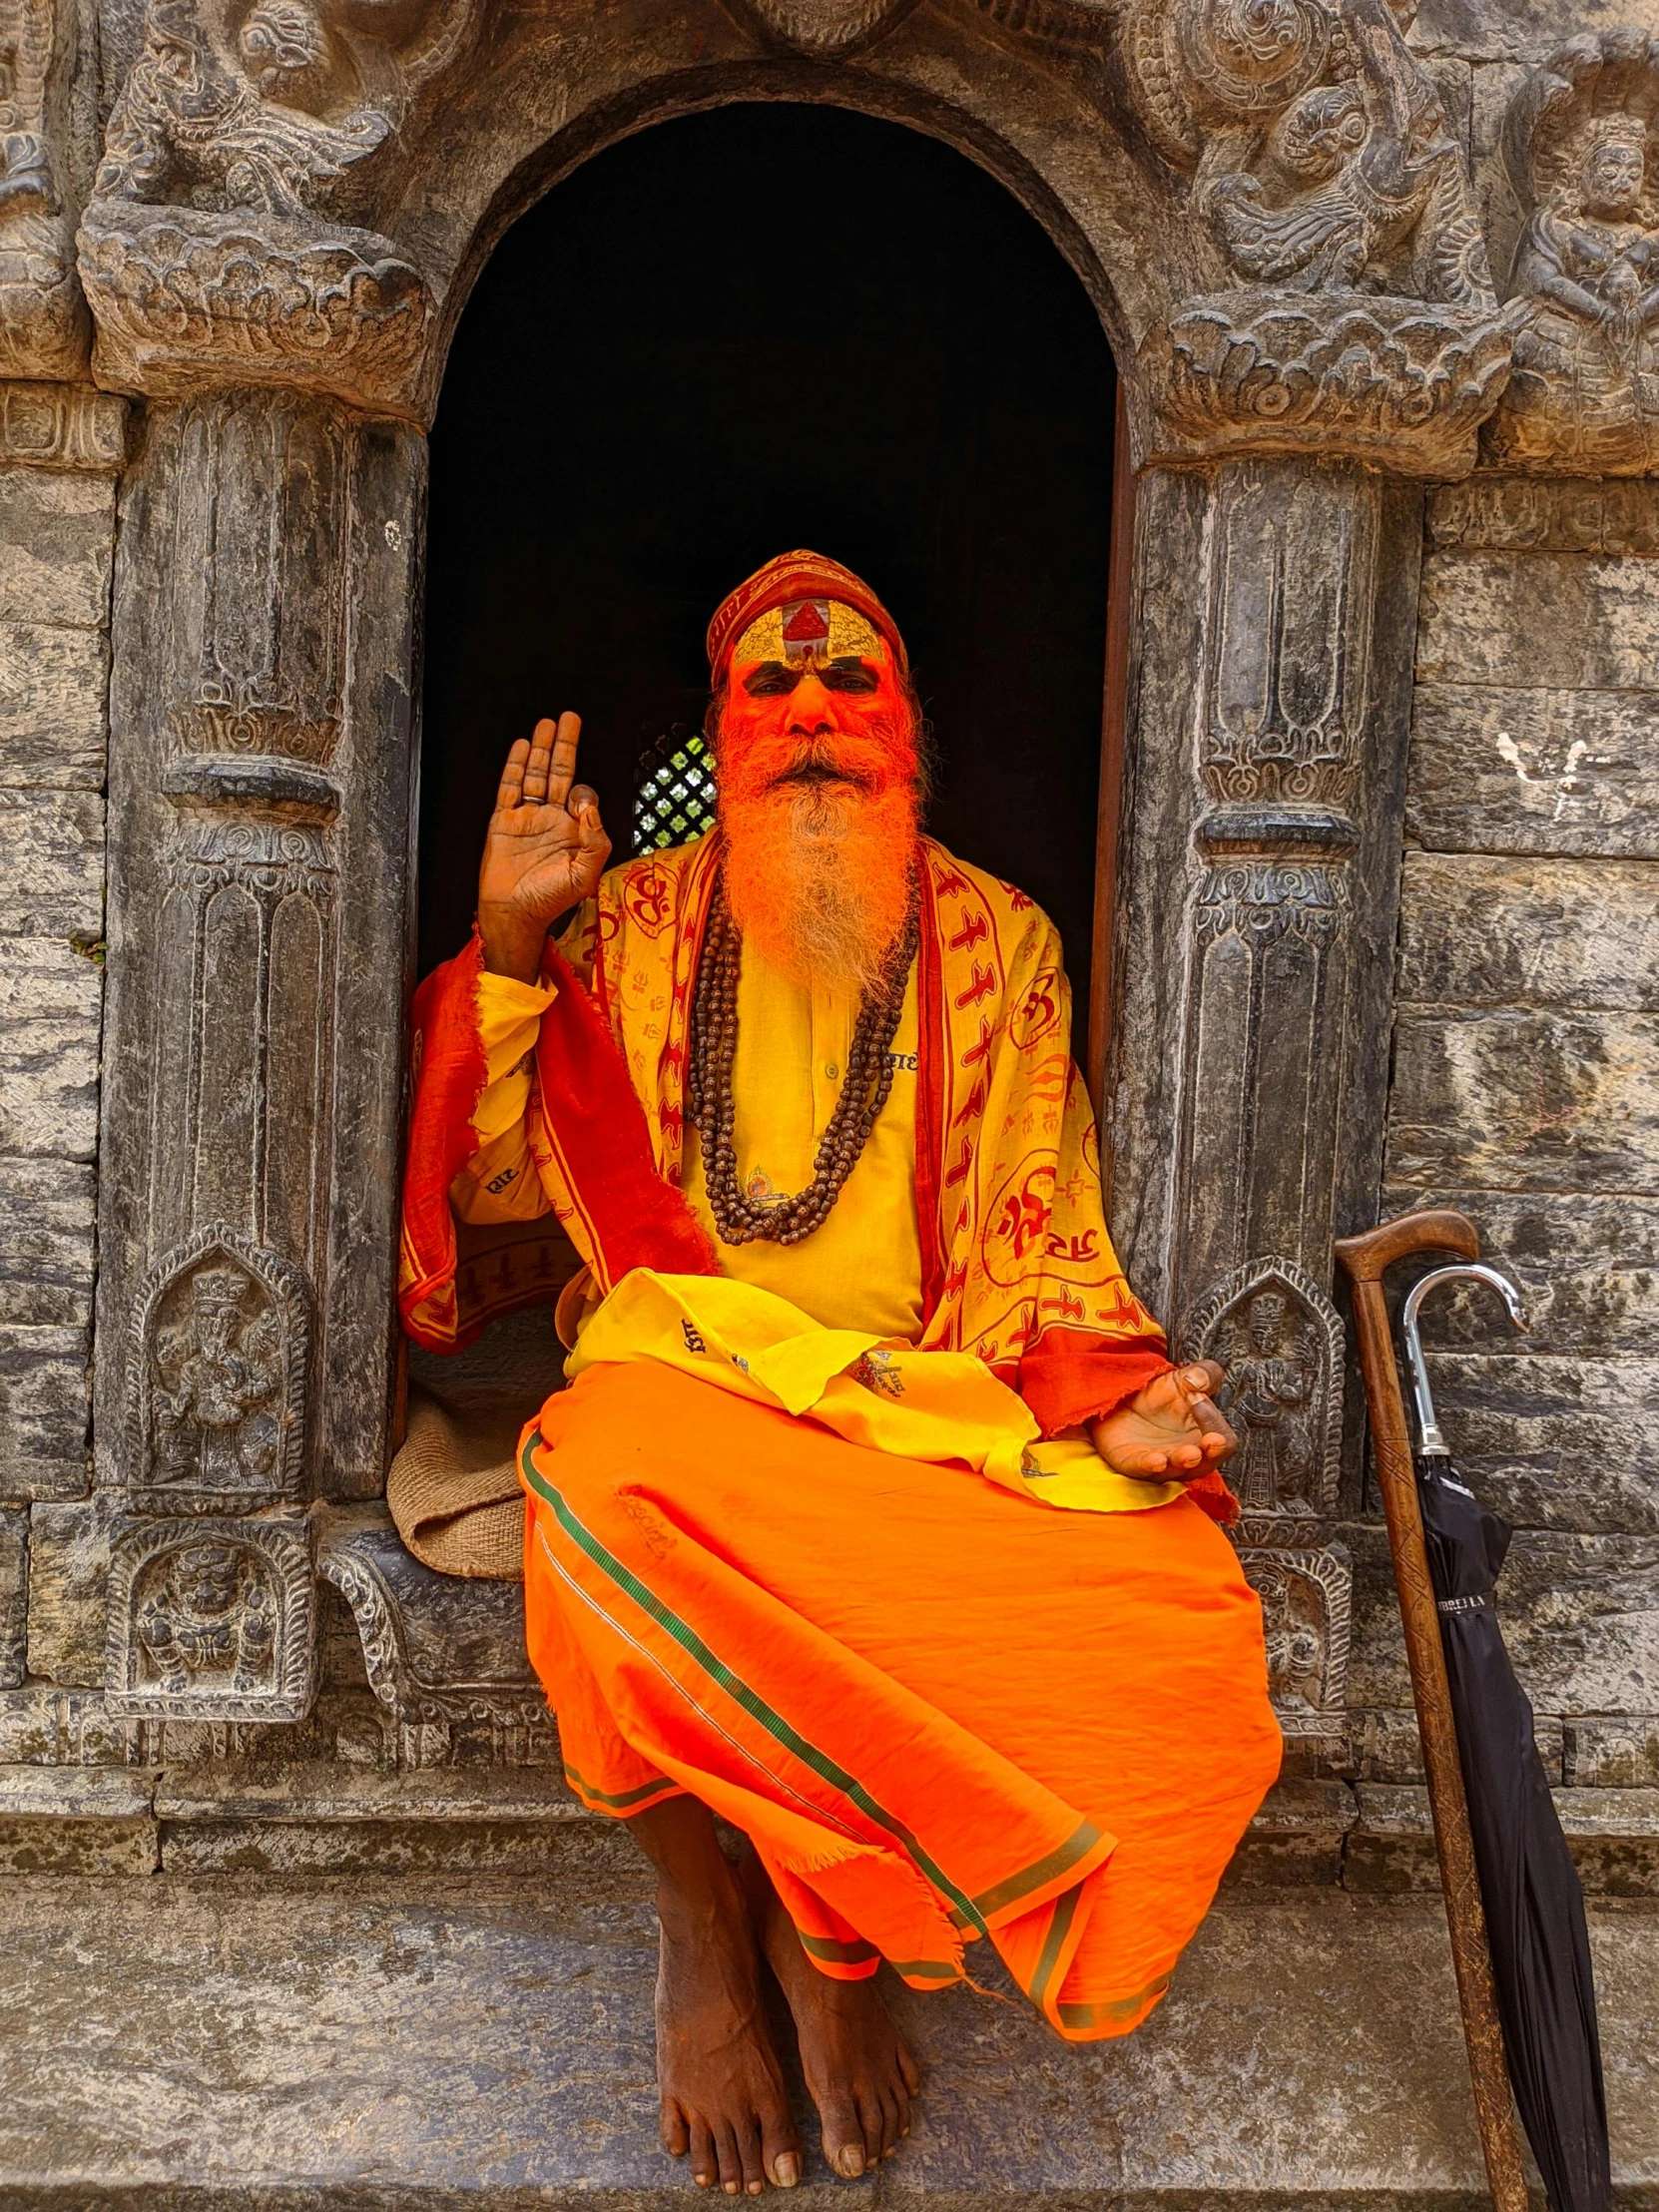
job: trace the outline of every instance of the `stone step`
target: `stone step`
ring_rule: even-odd
[[[656,2148],[652,2042],[653,1921],[646,1899],[596,1896],[579,1882],[480,1877],[163,1877],[141,1882],[26,1877],[0,1884],[0,2207],[85,2212],[493,2212],[581,2202],[627,2212],[691,2201],[687,2174]],[[1007,2212],[1023,2204],[1068,2212],[1193,2212],[1222,2198],[1248,2200],[1253,2212],[1356,2212],[1363,2204],[1461,2212],[1481,2202],[1480,2173],[1442,1921],[1430,1899],[1234,1890],[1209,1916],[1159,2012],[1126,2042],[1065,2047],[1020,2003],[970,1989],[893,1998],[927,2076],[912,2136],[879,2175],[856,2185],[830,2181],[814,2152],[800,2210],[876,2199],[878,2212]],[[1650,2206],[1659,2195],[1659,2072],[1652,2029],[1659,1974],[1659,1909],[1609,1903],[1593,1913],[1621,2206]]]
[[[588,1814],[566,1793],[557,1768],[434,1768],[401,1773],[300,1762],[159,1770],[0,1766],[0,1872],[85,1874],[218,1873],[262,1874],[550,1870],[608,1865],[626,1887],[636,1858],[613,1824]],[[1283,1782],[1270,1794],[1228,1872],[1229,1886],[1337,1887],[1361,1893],[1435,1892],[1438,1880],[1426,1790],[1412,1786],[1303,1779]],[[1560,1789],[1554,1799],[1588,1895],[1659,1899],[1659,1790]]]

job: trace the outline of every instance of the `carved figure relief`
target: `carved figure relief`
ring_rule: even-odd
[[[72,377],[81,372],[87,340],[86,315],[75,276],[72,243],[52,171],[48,139],[48,94],[59,39],[55,0],[0,0],[0,374]]]
[[[263,1501],[300,1494],[308,1312],[299,1271],[226,1228],[204,1231],[150,1273],[136,1317],[130,1367],[132,1474],[134,1490],[165,1509],[208,1510],[230,1499]]]
[[[1413,10],[1406,0],[1136,0],[1127,17],[1121,52],[1132,97],[1158,153],[1193,179],[1192,204],[1233,283],[1253,287],[1200,295],[1153,328],[1141,348],[1165,434],[1183,456],[1308,445],[1381,456],[1404,472],[1453,476],[1473,465],[1475,433],[1499,391],[1508,355],[1462,156],[1434,85],[1402,41]]]
[[[98,366],[110,381],[167,395],[201,388],[204,368],[216,364],[243,381],[275,380],[395,406],[407,404],[434,309],[423,279],[379,235],[317,218],[360,164],[398,131],[420,86],[452,59],[471,21],[471,0],[438,0],[397,8],[359,0],[149,0],[144,46],[117,99],[82,237],[82,273],[99,324]]]
[[[1575,39],[1523,85],[1506,118],[1504,153],[1517,192],[1532,211],[1514,254],[1508,318],[1513,332],[1514,373],[1488,439],[1492,457],[1506,464],[1597,474],[1642,474],[1659,470],[1659,184],[1650,174],[1650,134],[1659,106],[1659,39],[1628,31]]]
[[[1241,1449],[1228,1474],[1247,1515],[1325,1516],[1336,1511],[1341,1453],[1343,1330],[1338,1314],[1316,1280],[1294,1262],[1270,1258],[1250,1263],[1223,1280],[1187,1319],[1181,1338],[1184,1359],[1215,1359],[1229,1371],[1220,1401],[1241,1437]]]
[[[308,1710],[312,1694],[313,1593],[307,1532],[302,1521],[159,1520],[128,1522],[117,1527],[112,1547],[109,1607],[108,1688],[111,1705],[118,1712],[192,1718],[296,1720]]]
[[[321,203],[350,167],[378,149],[401,120],[418,85],[452,56],[463,29],[470,0],[442,0],[422,8],[389,10],[346,0],[150,0],[143,45],[113,110],[94,197],[223,212],[239,208],[295,219]],[[401,40],[385,35],[394,24],[405,29]]]
[[[1351,1637],[1352,1567],[1346,1550],[1334,1545],[1318,1552],[1268,1548],[1246,1550],[1240,1557],[1246,1576],[1262,1603],[1271,1697],[1282,1728],[1288,1737],[1339,1737],[1346,1729],[1346,1679]]]

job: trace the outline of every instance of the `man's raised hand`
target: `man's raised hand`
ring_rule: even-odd
[[[1118,1409],[1089,1425],[1099,1455],[1118,1472],[1143,1479],[1189,1481],[1221,1464],[1237,1446],[1237,1437],[1212,1398],[1224,1380],[1223,1369],[1212,1361],[1174,1369],[1155,1379]]]
[[[612,847],[601,824],[596,793],[573,781],[581,723],[576,713],[538,721],[530,741],[518,740],[509,752],[487,832],[479,879],[478,920],[487,968],[531,983],[537,979],[548,928],[596,890]]]

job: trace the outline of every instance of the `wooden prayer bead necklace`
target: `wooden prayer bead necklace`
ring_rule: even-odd
[[[686,1114],[700,1129],[708,1200],[722,1242],[735,1247],[758,1239],[792,1245],[803,1240],[824,1222],[862,1152],[890,1094],[894,1071],[890,1049],[901,1015],[908,976],[919,938],[919,898],[913,886],[906,921],[877,983],[863,993],[836,1104],[818,1149],[813,1182],[798,1194],[766,1203],[750,1200],[740,1187],[735,1139],[733,1080],[737,1046],[741,939],[727,912],[722,886],[717,879],[696,979]]]

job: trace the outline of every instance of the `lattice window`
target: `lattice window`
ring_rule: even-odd
[[[632,852],[636,855],[699,838],[714,826],[716,794],[715,759],[704,734],[678,723],[644,752],[638,764],[634,805]]]

